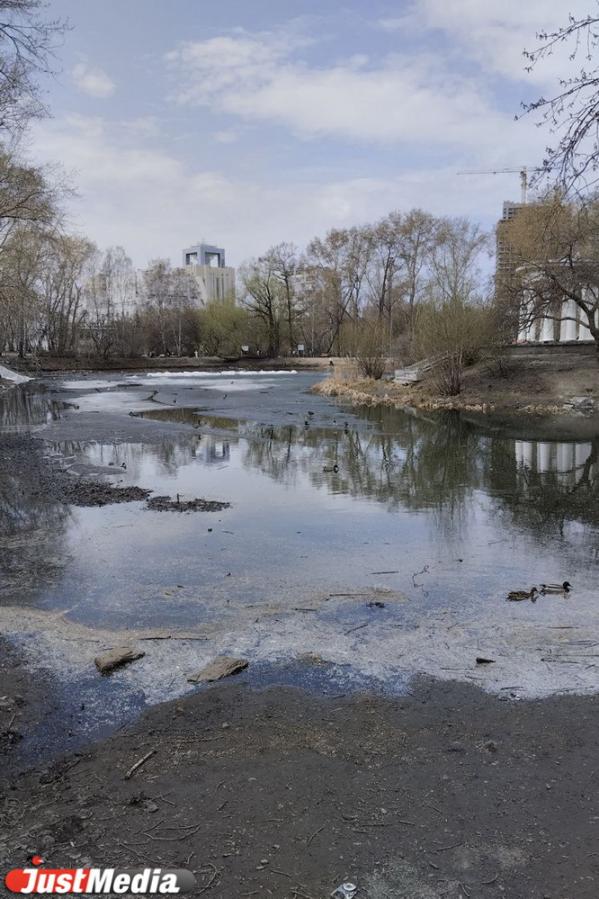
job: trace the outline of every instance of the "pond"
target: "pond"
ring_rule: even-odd
[[[512,421],[386,409],[348,410],[309,392],[319,375],[227,372],[220,375],[93,375],[21,388],[3,397],[3,432],[32,431],[48,465],[59,465],[79,477],[109,477],[114,484],[137,485],[184,502],[198,497],[232,504],[220,512],[151,512],[142,501],[87,509],[49,501],[28,482],[28,468],[9,465],[0,474],[0,519],[4,576],[0,597],[2,629],[31,654],[33,664],[49,665],[65,681],[100,690],[91,661],[99,647],[117,645],[158,628],[161,635],[193,634],[196,639],[147,641],[145,658],[114,676],[110,689],[149,703],[190,690],[185,677],[220,652],[249,658],[248,680],[267,683],[280,671],[282,680],[308,680],[315,688],[405,690],[414,674],[465,680],[510,697],[543,696],[558,691],[591,692],[598,686],[599,611],[597,605],[599,498],[599,423],[585,420],[555,423],[522,418]],[[567,580],[575,586],[569,595],[540,596],[537,602],[506,602],[507,591]],[[26,573],[14,559],[27,559]],[[477,666],[480,656],[495,662]]]

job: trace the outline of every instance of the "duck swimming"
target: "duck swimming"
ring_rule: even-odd
[[[570,592],[572,585],[568,581],[564,581],[562,585],[556,584],[541,584],[541,594],[566,594]]]
[[[532,602],[536,602],[536,597],[539,592],[536,586],[533,586],[530,591],[520,590],[513,591],[509,592],[507,597],[508,601],[522,601],[530,599]]]

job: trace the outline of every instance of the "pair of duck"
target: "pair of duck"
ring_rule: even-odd
[[[560,584],[541,584],[540,590],[535,586],[528,591],[523,590],[511,591],[506,598],[510,601],[521,601],[529,599],[535,603],[537,595],[567,595],[573,587],[567,580]]]

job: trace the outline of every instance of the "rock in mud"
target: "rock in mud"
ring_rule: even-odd
[[[238,673],[248,667],[248,660],[223,656],[215,659],[197,673],[188,677],[188,681],[193,684],[212,682]]]
[[[174,511],[178,512],[195,511],[202,511],[206,512],[221,511],[230,507],[230,503],[219,501],[212,501],[199,498],[186,501],[182,500],[178,497],[174,500],[169,496],[157,496],[148,500],[147,504],[147,508],[153,511]]]
[[[119,647],[111,650],[99,656],[95,657],[94,661],[98,671],[102,674],[108,674],[117,668],[141,658],[145,655],[145,652],[132,649],[131,647]]]

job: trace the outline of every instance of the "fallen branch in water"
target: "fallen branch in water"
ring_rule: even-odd
[[[365,622],[365,623],[358,625],[357,626],[352,628],[345,632],[345,635],[347,635],[359,629],[360,629],[364,628],[368,626],[369,622]]]
[[[208,637],[204,635],[196,636],[188,636],[167,634],[169,635],[164,635],[144,636],[136,638],[140,641],[159,641],[163,640],[198,641],[204,641],[208,640]]]

